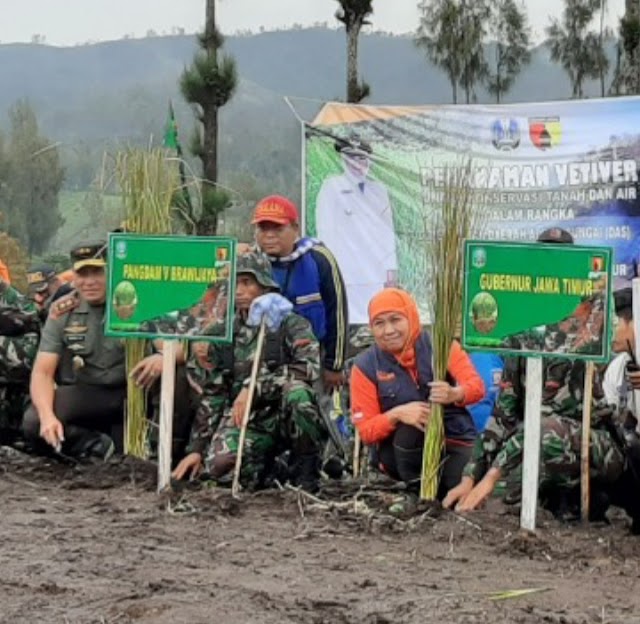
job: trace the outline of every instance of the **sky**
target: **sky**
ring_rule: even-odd
[[[0,0],[0,43],[30,41],[34,34],[43,35],[47,43],[59,46],[69,46],[88,42],[119,39],[126,34],[141,38],[149,30],[169,33],[173,27],[182,27],[188,33],[200,31],[204,20],[205,0]],[[218,4],[219,26],[227,34],[242,30],[270,29],[290,26],[297,23],[307,26],[317,22],[327,21],[331,25],[338,24],[333,16],[337,3],[330,0],[221,0]],[[374,0],[373,29],[404,33],[415,30],[418,22],[417,0]],[[541,41],[550,16],[559,16],[563,3],[559,0],[522,0],[528,11],[535,41]],[[624,9],[624,0],[607,0],[609,5],[607,23],[615,28]]]

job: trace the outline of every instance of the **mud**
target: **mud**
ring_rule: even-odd
[[[375,624],[440,622],[453,623],[510,623],[588,624],[640,623],[640,538],[630,536],[625,516],[614,511],[611,525],[564,526],[541,513],[537,535],[520,534],[517,513],[493,500],[488,508],[465,518],[425,506],[410,517],[395,519],[384,512],[395,492],[379,484],[363,490],[358,484],[328,485],[316,501],[293,491],[271,491],[232,499],[227,490],[191,487],[160,498],[155,492],[155,466],[130,460],[118,460],[104,466],[68,466],[0,449],[0,623],[112,624],[148,623]],[[537,593],[492,601],[492,592],[534,588]]]

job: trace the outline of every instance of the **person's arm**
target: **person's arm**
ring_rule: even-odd
[[[355,364],[351,370],[350,385],[351,409],[352,421],[357,430],[364,444],[370,445],[381,441],[388,437],[395,429],[397,425],[397,420],[382,413],[375,385]]]
[[[456,388],[458,396],[456,397],[455,404],[461,406],[469,405],[479,401],[485,396],[485,388],[484,383],[468,355],[462,348],[459,342],[454,341],[451,348],[448,363],[448,371],[455,380],[457,384]]]
[[[312,386],[318,378],[320,371],[320,348],[309,321],[296,314],[291,314],[284,320],[284,338],[287,352],[291,354],[291,361],[286,363],[289,376],[293,379],[305,382]]]
[[[326,314],[327,334],[323,341],[324,351],[324,368],[333,372],[341,372],[344,366],[348,344],[348,309],[346,288],[336,260],[331,252],[322,245],[317,245],[311,251],[317,264],[320,278],[320,287],[321,295]]]
[[[513,433],[524,418],[524,394],[525,390],[524,377],[526,373],[526,359],[518,357],[506,357],[500,384],[501,388],[491,416],[484,431],[478,437],[475,442],[471,458],[463,470],[464,475],[473,477],[477,483],[491,468],[507,440]]]

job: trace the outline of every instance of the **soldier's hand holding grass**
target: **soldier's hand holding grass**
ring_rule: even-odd
[[[429,404],[425,402],[414,401],[396,407],[386,412],[387,415],[393,423],[401,422],[415,427],[424,432],[431,413],[431,409]]]
[[[202,456],[198,452],[193,452],[182,459],[172,473],[172,478],[179,480],[181,480],[188,476],[189,479],[194,479],[198,475],[202,468]]]

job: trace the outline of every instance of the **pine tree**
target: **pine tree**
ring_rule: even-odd
[[[224,39],[216,25],[216,0],[206,0],[206,22],[205,31],[198,37],[200,50],[196,53],[192,65],[183,72],[180,84],[184,98],[194,107],[197,120],[200,125],[195,132],[191,150],[202,161],[203,177],[200,195],[200,214],[191,216],[195,226],[195,233],[199,235],[216,235],[218,216],[231,203],[228,194],[217,188],[218,176],[218,158],[219,110],[230,101],[235,91],[238,80],[235,62],[231,57],[221,53]]]

